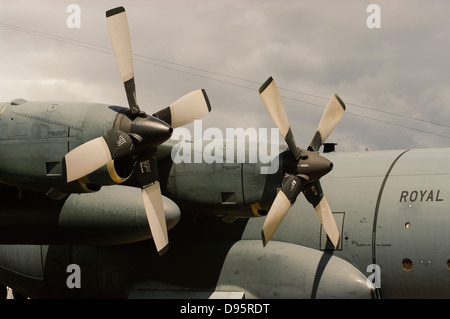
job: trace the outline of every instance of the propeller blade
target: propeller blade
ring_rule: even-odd
[[[265,247],[275,232],[290,207],[290,202],[284,193],[280,190],[277,195],[268,213],[261,232],[263,245]]]
[[[158,178],[157,161],[155,155],[155,149],[152,154],[146,154],[138,158],[134,166],[133,173],[141,187],[145,210],[152,235],[154,241],[158,252],[161,256],[169,249],[167,228],[163,206],[162,197]]]
[[[296,160],[301,156],[301,152],[297,146],[292,132],[290,126],[279,92],[275,83],[271,76],[259,89],[259,93],[262,100],[270,116],[276,125],[279,129],[281,134],[285,140]]]
[[[82,144],[66,154],[63,160],[66,172],[67,182],[71,182],[87,175],[107,164],[110,161],[114,159],[129,155],[134,151],[134,145],[129,135],[119,130],[109,130],[105,136],[99,137]]]
[[[189,93],[185,95],[173,103],[168,107],[152,115],[164,121],[170,125],[174,128],[182,126],[202,117],[211,111],[211,106],[207,95],[205,90],[201,89]]]
[[[314,181],[306,186],[303,192],[307,200],[312,204],[319,219],[328,237],[333,244],[335,248],[337,247],[340,235],[337,225],[332,213],[331,209],[325,196],[324,196],[322,188],[319,180]]]
[[[317,130],[307,150],[318,151],[321,146],[326,140],[335,128],[341,119],[343,115],[346,108],[345,104],[336,93],[329,101],[325,110],[323,114]]]
[[[134,72],[132,52],[129,28],[125,9],[122,6],[106,11],[106,18],[111,39],[113,51],[114,52],[121,77],[124,84],[128,102],[132,115],[139,113],[140,109],[137,103],[134,76]]]
[[[328,237],[333,244],[336,249],[339,241],[340,234],[335,220],[332,213],[331,209],[325,196],[324,196],[317,206],[314,208],[317,214]]]
[[[155,182],[155,183],[143,189],[142,190],[144,205],[148,221],[152,235],[154,241],[159,254],[162,255],[169,249],[169,245],[167,228],[163,205],[162,196],[159,182]]]
[[[278,193],[268,213],[262,229],[262,238],[263,244],[265,247],[275,232],[288,210],[295,201],[298,195],[304,188],[304,186],[300,178],[294,175],[288,175],[283,179],[282,188]]]

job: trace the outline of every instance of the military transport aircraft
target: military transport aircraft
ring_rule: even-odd
[[[298,148],[274,80],[271,76],[259,89],[262,101],[287,144],[271,161],[277,164],[274,174],[262,174],[263,162],[227,162],[221,152],[213,153],[214,161],[195,163],[176,160],[184,152],[202,152],[208,141],[199,148],[189,141],[184,144],[170,139],[173,129],[198,119],[210,112],[211,106],[204,90],[193,91],[152,116],[141,111],[136,100],[130,39],[125,9],[119,7],[106,12],[114,52],[128,99],[129,108],[110,105],[85,103],[35,102],[18,99],[0,104],[0,283],[13,289],[15,293],[34,298],[387,298],[450,298],[449,193],[450,149],[428,149],[338,153],[326,141],[344,114],[345,104],[336,94],[331,98],[309,146],[305,149]],[[214,141],[223,149],[236,147],[232,140]],[[245,153],[249,152],[250,141],[246,141]],[[318,154],[322,146],[324,155]]]

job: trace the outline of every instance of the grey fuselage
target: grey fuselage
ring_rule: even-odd
[[[59,165],[66,152],[90,139],[101,136],[116,125],[123,109],[100,104],[28,103],[18,100],[16,105],[0,104],[0,185],[2,205],[0,213],[0,282],[30,297],[131,297],[205,297],[244,296],[248,298],[390,298],[450,298],[450,246],[448,238],[450,189],[449,174],[450,149],[427,149],[340,153],[336,152],[324,154],[334,165],[334,169],[320,180],[341,233],[338,248],[331,248],[312,206],[300,195],[265,248],[261,241],[261,230],[268,210],[281,184],[285,151],[275,156],[280,165],[270,174],[261,174],[267,163],[243,161],[226,162],[214,147],[216,161],[189,163],[176,161],[177,141],[169,141],[158,148],[159,172],[169,233],[170,249],[164,256],[158,256],[152,242],[139,189],[130,181],[118,179],[105,167],[87,177],[96,187],[86,189],[81,180],[66,184]],[[67,288],[67,265],[78,264],[81,270],[81,288]],[[231,141],[214,141],[223,149],[234,147]],[[373,284],[366,282],[375,268]],[[51,194],[66,195],[55,201]],[[210,142],[202,142],[201,151]]]
[[[367,152],[331,153],[324,154],[334,165],[334,169],[322,179],[322,184],[340,231],[340,240],[337,249],[327,249],[327,238],[310,204],[301,195],[287,214],[272,240],[300,245],[322,251],[332,251],[334,255],[347,261],[368,275],[376,264],[380,272],[380,291],[383,298],[450,298],[450,243],[449,239],[450,217],[449,199],[450,193],[449,173],[450,149],[440,149],[422,149]],[[228,168],[231,164],[217,164],[209,170],[217,172],[207,179],[211,182],[200,187],[201,197],[207,201],[235,189],[235,198],[242,199],[241,205],[254,203],[255,188],[251,186],[257,184],[262,175],[256,174],[262,164],[251,165],[246,163],[236,165],[234,170]],[[243,240],[259,240],[264,218],[250,218],[242,235]],[[171,187],[177,190],[177,185],[183,185],[190,176],[175,165]],[[229,180],[234,173],[236,185],[240,179],[243,186],[225,187],[226,180],[220,174],[226,175]],[[270,193],[266,187],[258,187],[262,199]],[[270,175],[265,177],[266,186],[274,177]],[[175,201],[179,192],[175,191],[172,197]],[[222,203],[222,208],[228,207],[230,203]],[[277,187],[271,184],[271,191]]]

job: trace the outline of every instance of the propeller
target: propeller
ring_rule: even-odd
[[[113,49],[125,89],[132,116],[133,115],[138,114],[140,109],[137,103],[134,76],[134,70],[132,52],[130,35],[128,23],[125,9],[122,6],[106,11],[106,17]]]
[[[333,164],[317,152],[338,124],[345,111],[345,105],[337,94],[331,98],[323,114],[317,130],[307,150],[299,148],[296,144],[278,89],[271,76],[259,89],[260,96],[269,114],[285,140],[289,148],[284,157],[283,169],[285,173],[280,190],[277,194],[268,213],[262,229],[262,237],[263,245],[266,246],[289,209],[294,203],[299,193],[303,192],[304,196],[313,207],[328,237],[336,248],[339,240],[339,232],[331,210],[320,183],[320,178],[332,170]]]
[[[160,255],[164,254],[168,249],[168,237],[161,192],[158,178],[157,161],[155,156],[156,152],[154,150],[152,153],[143,155],[137,158],[133,168],[133,174],[140,185],[141,189],[146,213],[152,235],[157,249]]]
[[[134,177],[140,186],[147,218],[155,245],[160,255],[164,254],[168,248],[168,236],[158,175],[156,155],[156,148],[170,138],[174,128],[187,124],[202,117],[211,111],[210,103],[205,90],[201,89],[188,93],[170,105],[151,116],[142,111],[137,103],[133,61],[129,28],[125,9],[122,6],[106,11],[106,17],[114,53],[128,101],[129,109],[126,114],[126,119],[122,121],[119,129],[111,129],[103,136],[93,139],[82,144],[65,155],[63,162],[68,182],[74,181],[91,173],[113,160],[126,157],[130,158]]]
[[[96,138],[87,142],[67,153],[63,160],[66,171],[67,183],[78,179],[100,168],[111,160],[132,154],[134,150],[134,145],[129,135],[119,130],[109,130],[105,136]],[[89,158],[88,162],[85,158]]]
[[[173,103],[168,107],[154,114],[155,117],[159,118],[170,125],[174,128],[182,126],[202,117],[212,110],[211,108],[209,100],[204,89],[200,89],[189,93],[184,96]],[[194,104],[196,107],[192,107]]]

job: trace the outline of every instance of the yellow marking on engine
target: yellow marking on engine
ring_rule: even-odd
[[[6,103],[0,111],[0,116],[3,114],[6,108],[7,104]]]
[[[251,208],[254,215],[258,217],[262,216],[264,215],[259,214],[259,210],[263,210],[262,209],[258,201],[257,203],[254,203],[250,205],[250,209]]]
[[[3,180],[0,179],[0,183],[3,184],[10,186],[17,187],[19,187],[15,185],[7,182]]]
[[[78,181],[83,191],[87,193],[92,193],[97,191],[95,190],[93,190],[88,187],[87,184],[90,183],[89,179],[85,176],[81,178],[77,180]]]
[[[125,178],[120,177],[117,173],[114,167],[114,160],[107,162],[107,169],[110,177],[115,183],[120,184],[126,181],[131,175]]]

